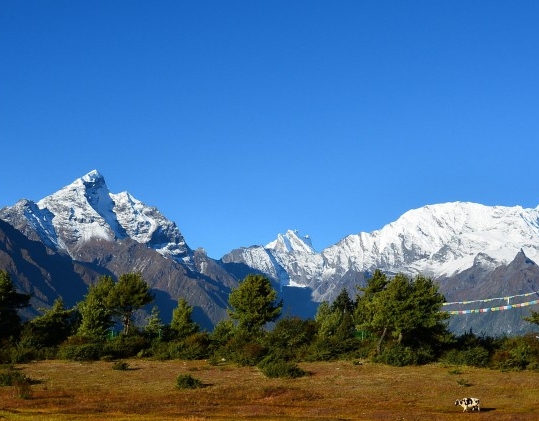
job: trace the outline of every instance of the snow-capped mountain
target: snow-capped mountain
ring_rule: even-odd
[[[527,209],[520,207],[490,207],[473,203],[456,202],[427,206],[406,212],[398,220],[370,233],[361,233],[347,236],[338,243],[316,253],[308,242],[299,237],[297,232],[289,231],[264,247],[253,247],[236,250],[222,257],[224,262],[244,263],[278,280],[282,286],[292,285],[307,286],[313,290],[313,298],[317,301],[330,300],[339,292],[343,285],[355,278],[360,281],[364,274],[379,268],[389,273],[422,274],[434,278],[451,277],[473,266],[478,255],[487,256],[491,267],[509,264],[521,250],[532,260],[539,261],[539,208]]]
[[[539,220],[539,208],[529,209],[458,202],[432,205],[412,210],[377,231],[350,235],[317,253],[308,236],[301,236],[298,231],[289,230],[268,244],[234,249],[217,261],[208,257],[202,250],[191,251],[175,223],[166,218],[154,207],[147,206],[126,192],[116,194],[110,192],[102,175],[94,170],[65,187],[37,202],[22,200],[10,207],[0,209],[0,219],[7,223],[0,226],[0,269],[8,269],[26,292],[36,291],[36,308],[51,304],[55,298],[47,294],[66,295],[66,291],[80,291],[103,274],[119,275],[139,270],[156,293],[156,304],[162,309],[165,322],[181,296],[195,307],[194,319],[208,329],[226,316],[228,294],[248,273],[262,273],[272,280],[284,300],[286,313],[312,318],[319,302],[332,300],[345,287],[353,297],[374,270],[379,269],[389,274],[402,273],[412,276],[420,274],[434,278],[448,301],[467,300],[539,291]],[[495,333],[522,332],[523,308],[505,314],[452,319],[450,327]],[[24,249],[13,244],[24,244]]]
[[[147,206],[126,192],[114,194],[109,191],[104,178],[98,171],[94,170],[54,193],[35,203],[28,200],[21,200],[14,206],[0,210],[0,217],[32,238],[41,240],[47,246],[66,252],[74,258],[79,248],[91,240],[123,240],[128,238],[152,248],[164,256],[192,266],[192,254],[176,224],[168,220],[154,207]]]
[[[201,250],[194,251],[189,248],[176,224],[166,218],[154,207],[147,206],[126,192],[115,194],[110,192],[102,175],[95,170],[37,202],[23,199],[14,205],[0,210],[0,218],[15,229],[0,237],[0,268],[9,270],[23,291],[58,291],[58,295],[53,296],[40,292],[30,301],[35,310],[51,305],[58,296],[62,296],[67,305],[72,305],[82,298],[84,287],[96,281],[100,275],[119,275],[139,271],[155,293],[155,304],[159,307],[164,321],[169,319],[180,297],[185,298],[194,308],[194,317],[204,328],[209,328],[226,316],[227,298],[231,288],[237,285],[237,280]],[[16,241],[22,244],[22,239],[14,239],[14,231],[18,232],[30,241],[23,258],[16,247],[9,246]],[[52,261],[64,262],[62,268]],[[41,285],[44,281],[46,286],[35,287],[32,283]],[[75,291],[81,292],[77,298]],[[70,263],[65,265],[66,257]]]

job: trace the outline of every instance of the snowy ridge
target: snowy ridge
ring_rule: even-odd
[[[64,251],[73,256],[78,248],[91,240],[99,239],[107,241],[115,241],[129,238],[154,249],[166,257],[172,258],[184,264],[192,264],[192,253],[186,244],[182,235],[174,223],[167,220],[155,207],[148,207],[126,192],[113,194],[109,191],[104,178],[98,171],[93,170],[67,186],[35,203],[24,199],[13,207],[1,209],[0,217],[18,228],[27,226],[24,231],[33,231],[45,244]]]
[[[427,206],[406,212],[398,220],[370,233],[361,233],[347,236],[338,243],[317,253],[297,236],[297,232],[289,231],[264,247],[269,258],[256,261],[248,259],[250,265],[288,286],[309,286],[313,291],[313,299],[319,301],[331,298],[341,288],[335,287],[344,280],[378,268],[391,273],[402,272],[412,276],[419,273],[435,278],[454,275],[472,267],[477,258],[489,262],[490,267],[510,263],[521,249],[532,260],[539,262],[539,208],[527,209],[520,207],[487,206],[464,202],[456,202]],[[275,278],[270,268],[274,261],[289,275]],[[243,256],[233,255],[241,261],[251,250],[243,249]],[[232,258],[231,253],[223,259]]]
[[[435,278],[451,277],[477,265],[489,270],[510,263],[521,250],[533,261],[539,262],[539,208],[527,209],[520,207],[488,206],[466,202],[455,202],[426,206],[406,212],[398,219],[371,233],[362,232],[345,237],[339,242],[318,252],[313,249],[310,236],[301,236],[297,230],[288,230],[266,245],[235,249],[221,258],[222,263],[262,272],[282,286],[309,287],[314,301],[330,300],[340,291],[343,285],[354,285],[366,274],[378,268],[388,273],[422,274]],[[114,241],[133,240],[157,251],[163,255],[196,270],[193,254],[175,223],[167,219],[155,208],[146,205],[126,192],[115,194],[110,192],[102,175],[94,170],[53,194],[35,203],[26,199],[0,210],[0,217],[32,239],[38,239],[50,247],[76,256],[78,250],[91,240]]]

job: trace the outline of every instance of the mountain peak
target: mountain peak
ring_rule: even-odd
[[[86,174],[86,175],[82,176],[81,179],[84,183],[89,183],[94,184],[98,182],[104,182],[104,178],[102,174],[97,170],[94,169]]]
[[[304,236],[299,236],[299,230],[287,230],[285,234],[278,234],[277,239],[272,242],[268,243],[264,248],[269,249],[279,252],[294,252],[299,251],[304,253],[313,254],[315,253],[315,250],[313,249],[311,240],[308,235]]]
[[[147,206],[126,192],[115,194],[110,192],[101,173],[97,170],[92,170],[56,192],[42,199],[35,204],[31,202],[22,202],[16,206],[2,210],[2,218],[14,224],[16,228],[28,227],[27,231],[31,235],[38,236],[44,243],[65,251],[71,256],[91,240],[117,241],[129,238],[181,263],[191,265],[191,252],[176,224],[168,220],[155,208]]]

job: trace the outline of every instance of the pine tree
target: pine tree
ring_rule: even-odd
[[[199,332],[199,326],[192,320],[191,315],[193,309],[187,302],[183,297],[178,300],[178,306],[174,309],[170,326],[172,332],[177,339],[184,339],[190,335]]]
[[[112,277],[108,276],[103,276],[98,279],[97,284],[89,286],[87,295],[84,300],[77,305],[81,318],[81,323],[76,334],[83,336],[99,339],[105,338],[110,329],[114,324],[113,317],[113,312],[108,303],[108,298],[114,286],[114,281]]]
[[[63,300],[60,298],[55,300],[53,306],[49,309],[45,311],[43,315],[36,317],[27,323],[24,330],[23,340],[30,342],[36,347],[49,347],[58,345],[71,335],[74,327],[74,310],[65,308]]]
[[[269,279],[261,275],[256,275],[250,274],[239,285],[236,289],[233,289],[229,296],[229,303],[231,307],[228,311],[230,317],[238,322],[238,328],[242,329],[249,333],[253,333],[262,328],[266,323],[274,321],[280,316],[283,303],[282,300],[277,301],[277,293],[272,287]]]
[[[5,339],[14,338],[19,335],[21,328],[21,319],[17,311],[29,305],[30,295],[16,292],[13,282],[9,273],[4,270],[0,270],[0,340]]]
[[[153,306],[146,325],[144,331],[151,337],[157,337],[161,338],[162,333],[164,328],[164,325],[160,317],[159,307]]]
[[[445,300],[444,296],[438,292],[438,286],[430,279],[420,275],[413,279],[408,278],[402,274],[397,274],[393,279],[389,280],[382,273],[377,271],[372,279],[368,281],[366,288],[360,289],[365,294],[359,298],[355,315],[358,328],[367,330],[379,336],[378,349],[380,353],[382,343],[390,335],[400,344],[405,342],[411,344],[428,343],[432,344],[446,340],[448,334],[446,321],[449,315],[441,311],[442,305]]]
[[[128,273],[120,276],[117,283],[115,284],[107,298],[107,307],[113,311],[115,315],[119,316],[123,325],[123,334],[129,334],[132,316],[134,312],[140,309],[154,300],[154,298],[147,283],[145,282],[140,273]]]

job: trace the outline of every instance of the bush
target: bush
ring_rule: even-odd
[[[254,366],[258,364],[266,354],[267,350],[256,338],[239,329],[235,334],[226,344],[226,345],[220,348],[218,353],[229,361],[236,363],[243,366]]]
[[[120,335],[113,339],[104,343],[103,350],[103,355],[109,355],[114,358],[128,358],[136,356],[142,351],[150,347],[151,343],[148,339],[143,336],[135,335],[132,336]]]
[[[177,378],[176,384],[179,389],[194,389],[203,387],[202,381],[198,379],[193,377],[189,374],[180,374]]]
[[[11,366],[3,366],[0,370],[0,387],[5,386],[14,386],[18,382],[24,381],[28,379],[21,371],[15,369]]]
[[[128,363],[124,361],[117,361],[113,363],[112,368],[114,370],[125,371],[129,369],[129,363]]]
[[[535,367],[539,362],[539,342],[532,334],[520,337],[505,339],[501,346],[494,354],[492,358],[492,365],[497,368],[504,370],[523,370],[529,367]]]
[[[263,360],[258,366],[264,374],[266,376],[270,378],[296,378],[301,377],[306,375],[306,372],[294,363],[283,360]]]
[[[68,343],[61,346],[58,352],[58,358],[67,360],[80,361],[94,361],[99,360],[102,354],[103,350],[102,345],[97,343],[75,344],[70,344]]]
[[[464,365],[474,367],[484,367],[488,366],[489,362],[489,354],[488,350],[480,346],[477,346],[472,348],[464,350],[459,350],[455,349],[448,351],[444,357],[442,358],[442,362],[452,365]]]
[[[415,365],[417,360],[416,355],[410,347],[405,347],[401,345],[396,345],[389,347],[385,348],[381,355],[374,358],[375,362],[379,362],[387,364],[393,366],[399,366]]]

